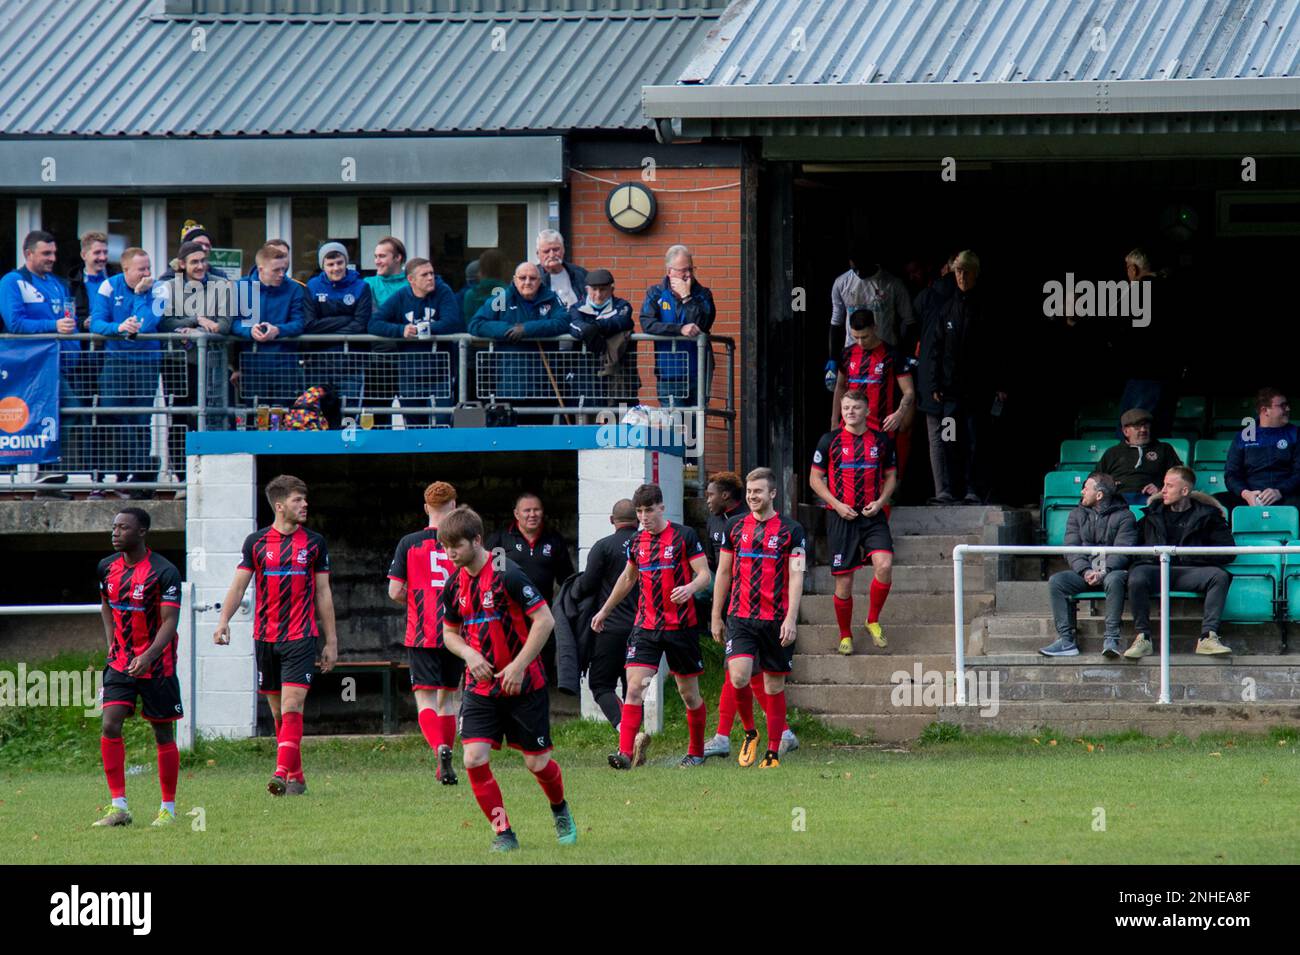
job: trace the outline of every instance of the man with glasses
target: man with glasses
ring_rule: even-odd
[[[648,289],[640,313],[643,331],[647,334],[685,338],[685,342],[655,341],[657,391],[661,406],[692,406],[697,405],[698,351],[695,339],[710,330],[716,318],[716,310],[711,291],[698,282],[691,252],[686,245],[670,246],[665,255],[666,276],[662,282]],[[712,352],[706,359],[706,383],[712,378]]]
[[[1152,437],[1152,412],[1141,408],[1132,408],[1124,412],[1120,419],[1124,440],[1106,451],[1098,465],[1098,471],[1111,475],[1115,480],[1119,495],[1127,504],[1145,504],[1151,496],[1159,491],[1165,474],[1171,469],[1183,463],[1171,445]]]
[[[1267,387],[1260,390],[1256,396],[1257,422],[1236,434],[1228,451],[1224,477],[1227,490],[1215,496],[1230,511],[1239,505],[1262,506],[1279,505],[1300,507],[1300,453],[1297,449],[1298,428],[1290,423],[1289,414],[1290,406],[1285,395],[1275,388]]]

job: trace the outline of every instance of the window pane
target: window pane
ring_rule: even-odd
[[[42,198],[41,217],[42,227],[56,236],[56,257],[55,274],[65,279],[72,270],[81,265],[79,236],[77,229],[79,218],[79,201],[74,198]]]
[[[457,291],[466,285],[465,270],[469,263],[477,260],[480,254],[487,250],[488,246],[468,246],[468,207],[463,204],[446,204],[432,203],[429,210],[430,242],[435,260],[437,274]],[[527,206],[521,203],[497,204],[497,247],[505,255],[511,270],[519,262],[528,257],[527,230]]]
[[[108,231],[109,260],[114,266],[119,265],[122,252],[127,248],[140,246],[142,241],[141,210],[141,202],[139,198],[130,197],[126,198],[110,198],[108,204]],[[165,269],[165,263],[151,263],[155,278]]]
[[[292,200],[292,276],[304,282],[320,271],[317,262],[317,252],[320,245],[327,241],[327,198],[314,196],[294,196]]]
[[[266,202],[264,197],[225,195],[203,196],[167,196],[167,255],[172,258],[178,251],[183,224],[188,220],[192,220],[203,227],[212,237],[214,248],[234,248],[242,251],[242,270],[245,274],[253,268],[255,253],[266,240]]]
[[[0,198],[0,273],[6,272],[20,263],[17,256],[18,245],[19,239],[15,236],[16,224],[16,200],[11,198]]]

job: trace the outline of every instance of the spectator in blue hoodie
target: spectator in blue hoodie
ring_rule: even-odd
[[[24,265],[0,278],[0,318],[5,332],[11,334],[49,334],[72,335],[78,331],[73,300],[62,283],[53,273],[57,251],[54,235],[42,229],[27,233],[22,246]],[[75,338],[60,342],[60,370],[59,401],[61,408],[82,407],[89,393],[87,384],[81,381],[81,342]],[[61,424],[63,453],[62,462],[67,470],[81,465],[85,431],[82,427],[64,428]],[[60,483],[66,482],[66,474],[47,475],[43,479]],[[59,492],[49,496],[65,497],[69,496]]]
[[[661,405],[692,406],[697,404],[698,351],[696,339],[710,330],[716,318],[716,310],[711,291],[696,280],[692,254],[685,245],[672,245],[665,254],[667,273],[662,282],[648,289],[640,311],[643,332],[654,335],[682,337],[683,341],[660,341],[655,343],[657,391]],[[705,370],[706,382],[712,377],[711,352]]]
[[[543,285],[539,267],[529,262],[522,262],[515,269],[512,286],[501,296],[495,296],[484,303],[470,321],[469,330],[472,335],[504,343],[493,346],[493,351],[501,354],[478,383],[479,391],[503,399],[528,399],[558,403],[561,397],[556,390],[560,378],[552,365],[551,375],[546,372],[546,354],[558,351],[553,343],[545,348],[540,341],[525,346],[524,340],[556,337],[568,333],[568,311],[552,288]]]
[[[1289,404],[1285,395],[1275,388],[1265,387],[1256,395],[1257,423],[1253,435],[1247,430],[1237,434],[1229,448],[1225,468],[1225,484],[1228,490],[1215,496],[1230,510],[1239,505],[1268,506],[1277,504],[1300,507],[1300,435],[1296,426],[1289,422]]]
[[[367,335],[374,301],[369,287],[349,262],[346,249],[340,242],[325,242],[318,250],[318,261],[321,271],[308,281],[304,301],[307,334]],[[363,345],[352,343],[345,349],[342,344],[317,344],[313,350],[320,352],[312,358],[312,384],[327,386],[346,403],[360,403],[363,385],[363,364],[367,359]]]
[[[155,309],[150,257],[142,248],[133,247],[125,250],[120,261],[122,272],[103,280],[90,297],[90,331],[110,339],[104,346],[105,358],[99,381],[100,400],[105,406],[152,408],[159,378],[161,346],[158,340],[140,340],[138,334],[153,334],[159,331],[161,309]],[[99,420],[111,426],[99,445],[108,447],[107,464],[115,468],[117,481],[154,482],[157,477],[157,464],[150,456],[150,418],[145,415],[104,415]],[[153,498],[153,491],[135,490],[129,495],[133,498]]]
[[[290,259],[282,247],[268,243],[256,252],[257,275],[243,277],[238,284],[252,289],[238,289],[237,301],[252,301],[254,314],[232,323],[232,334],[257,344],[250,355],[247,345],[239,363],[241,393],[258,401],[272,400],[293,402],[305,389],[301,366],[293,353],[297,344],[288,340],[303,334],[305,326],[303,287],[286,277]]]
[[[422,405],[431,400],[433,405],[447,407],[454,403],[456,392],[455,382],[456,354],[454,345],[436,343],[437,337],[464,332],[465,327],[456,293],[436,273],[431,260],[417,257],[408,260],[405,267],[406,283],[391,293],[370,319],[369,331],[372,335],[402,340],[407,344],[381,343],[374,346],[376,352],[399,352],[383,362],[376,357],[371,377],[375,387],[368,389],[370,400]],[[396,376],[393,368],[383,366],[396,364]]]

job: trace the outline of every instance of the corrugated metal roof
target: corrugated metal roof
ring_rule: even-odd
[[[720,12],[704,9],[629,12],[493,14],[440,18],[219,21],[203,24],[163,16],[161,0],[105,0],[91,5],[77,0],[0,0],[0,130],[4,135],[139,136],[278,135],[548,131],[646,128],[640,105],[640,87],[676,78]]]
[[[170,16],[191,18],[230,17],[339,16],[389,16],[398,17],[489,13],[507,15],[528,12],[572,12],[625,11],[707,9],[721,10],[727,6],[729,0],[162,0],[164,12]]]
[[[1058,81],[1106,81],[1300,76],[1300,0],[871,0],[735,0],[678,80],[682,83],[733,86],[956,83],[971,84]]]

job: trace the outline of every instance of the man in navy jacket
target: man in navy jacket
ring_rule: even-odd
[[[1257,428],[1236,434],[1229,448],[1225,468],[1225,485],[1228,490],[1215,496],[1230,511],[1241,504],[1265,506],[1273,505],[1300,506],[1300,435],[1296,426],[1289,422],[1289,404],[1285,395],[1276,389],[1268,386],[1257,394]]]
[[[407,261],[405,270],[408,283],[392,293],[372,315],[368,328],[369,334],[406,341],[405,345],[382,343],[374,346],[375,352],[401,352],[386,361],[397,365],[395,377],[392,368],[382,368],[376,358],[371,377],[374,387],[368,389],[370,399],[388,404],[396,398],[409,406],[413,402],[421,404],[431,399],[434,406],[451,406],[456,396],[455,370],[458,365],[453,345],[417,341],[464,332],[465,326],[456,295],[436,273],[431,260],[416,257]]]
[[[683,337],[683,342],[655,342],[657,390],[661,405],[692,406],[697,404],[698,349],[695,339],[710,330],[716,318],[716,310],[711,291],[697,282],[690,249],[683,245],[674,245],[668,249],[665,258],[667,273],[662,282],[648,289],[640,313],[643,332],[654,335]],[[709,354],[705,373],[706,385],[712,374],[711,352]]]
[[[495,377],[490,373],[478,385],[498,398],[531,400],[557,404],[561,399],[555,390],[563,376],[553,367],[549,376],[546,371],[545,355],[557,352],[553,342],[547,348],[539,342],[523,344],[528,339],[551,338],[568,333],[569,312],[552,289],[543,287],[539,267],[529,262],[522,262],[516,267],[512,285],[501,294],[495,294],[483,304],[470,321],[469,330],[473,336],[502,342],[492,350],[502,353],[495,363]]]
[[[307,282],[304,304],[306,334],[367,335],[372,312],[373,298],[369,287],[349,263],[346,248],[339,242],[326,242],[318,250],[318,261],[321,271]],[[312,361],[311,384],[325,385],[344,401],[360,402],[363,385],[363,362],[368,360],[363,346],[353,343],[345,350],[343,344],[316,344],[312,350],[321,352]]]

